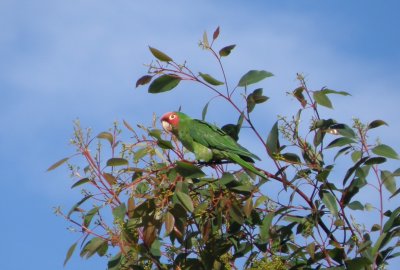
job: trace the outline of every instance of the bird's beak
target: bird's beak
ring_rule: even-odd
[[[166,121],[162,121],[162,126],[164,130],[168,133],[170,133],[172,130],[172,125],[170,124]]]

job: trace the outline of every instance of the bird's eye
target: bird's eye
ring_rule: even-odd
[[[169,117],[170,120],[172,120],[176,118],[176,115],[175,114],[171,114]]]

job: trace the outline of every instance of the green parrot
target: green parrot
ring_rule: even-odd
[[[194,153],[197,160],[201,160],[208,162],[214,160],[228,160],[236,163],[245,169],[265,179],[267,178],[264,174],[255,168],[251,163],[253,163],[255,159],[260,160],[260,158],[250,152],[235,141],[234,139],[221,129],[216,126],[201,120],[191,118],[185,114],[180,112],[168,112],[161,117],[161,121],[163,128],[166,132],[174,134],[187,150]]]

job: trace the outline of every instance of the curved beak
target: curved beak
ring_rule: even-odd
[[[163,129],[168,133],[172,132],[172,125],[166,121],[164,120],[161,121]]]

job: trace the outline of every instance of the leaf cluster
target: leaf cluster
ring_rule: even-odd
[[[148,47],[155,60],[149,67],[148,73],[137,80],[136,86],[148,85],[148,93],[158,94],[175,89],[183,79],[200,84],[230,105],[237,112],[236,121],[222,128],[237,141],[242,127],[248,128],[259,145],[259,151],[272,166],[257,167],[268,179],[256,176],[224,161],[205,163],[193,159],[176,139],[158,129],[155,121],[148,127],[139,125],[134,128],[125,120],[123,129],[118,125],[93,137],[77,124],[72,142],[81,160],[77,162],[84,169],[70,163],[70,158],[63,158],[47,169],[52,170],[67,162],[73,176],[72,189],[81,189],[82,197],[67,213],[58,208],[56,212],[73,225],[80,237],[68,250],[65,263],[71,258],[80,241],[80,257],[89,258],[96,254],[108,258],[108,269],[366,269],[378,269],[399,255],[397,242],[400,234],[400,207],[391,207],[386,201],[395,199],[400,192],[395,179],[400,176],[400,169],[388,170],[388,160],[399,160],[397,152],[391,146],[378,142],[370,142],[370,131],[387,125],[385,121],[379,119],[366,124],[356,119],[350,125],[321,114],[320,106],[333,109],[332,96],[349,96],[347,92],[327,88],[309,89],[303,76],[297,75],[298,87],[289,93],[298,107],[296,115],[281,117],[271,125],[269,134],[261,134],[252,118],[252,111],[268,99],[261,87],[250,88],[273,75],[265,70],[250,70],[240,77],[235,87],[229,88],[222,59],[231,55],[236,45],[223,46],[220,50],[214,48],[220,33],[219,26],[213,33],[211,43],[206,32],[199,45],[213,55],[222,71],[219,78],[206,72],[195,72],[185,64],[178,64],[167,54],[152,47]],[[361,211],[372,218],[374,224],[363,224],[353,218],[353,214]],[[203,107],[202,118],[206,117],[212,99]],[[379,199],[372,202],[366,194],[372,194]],[[122,139],[127,132],[129,139]]]

